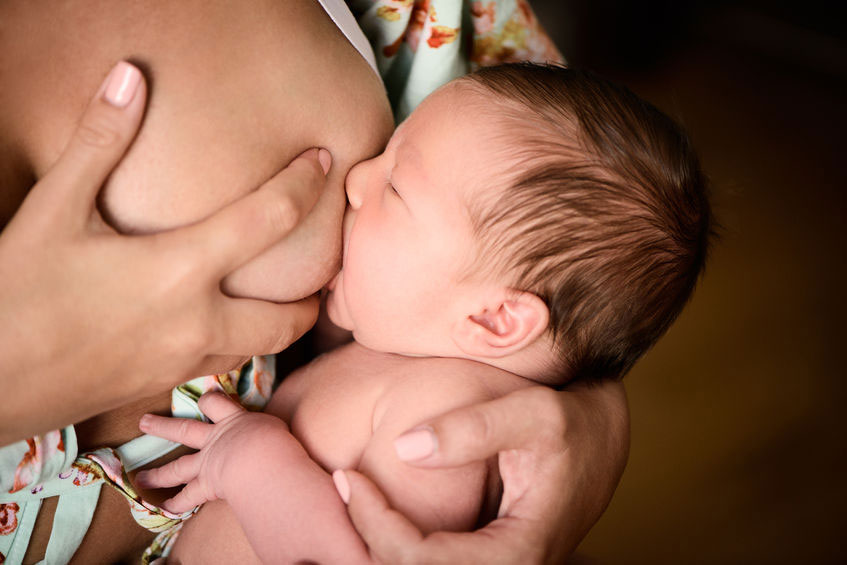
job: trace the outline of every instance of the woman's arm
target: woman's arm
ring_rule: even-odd
[[[348,470],[349,490],[345,492],[351,519],[373,555],[383,562],[542,563],[561,564],[574,550],[606,508],[625,468],[629,443],[629,417],[623,384],[610,381],[595,385],[575,385],[560,393],[540,386],[521,390],[490,402],[456,410],[432,421],[397,439],[398,454],[414,466],[430,468],[463,464],[499,453],[504,494],[497,520],[473,534],[438,533],[426,536],[388,505],[383,495],[364,475]]]
[[[329,155],[319,165],[316,151],[309,152],[256,191],[194,226],[154,236],[123,237],[107,226],[93,205],[101,186],[132,141],[144,111],[146,87],[139,70],[123,62],[113,70],[89,106],[67,148],[51,170],[34,186],[0,238],[0,312],[4,321],[0,329],[0,386],[6,399],[0,445],[80,420],[132,399],[164,390],[204,371],[207,364],[237,364],[243,356],[282,349],[314,323],[318,303],[313,299],[285,305],[227,297],[220,289],[221,278],[287,234],[310,209],[322,191]]]

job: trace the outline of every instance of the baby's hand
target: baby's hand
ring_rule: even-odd
[[[280,433],[288,434],[287,425],[281,420],[271,415],[260,413],[250,413],[223,393],[215,392],[203,395],[198,402],[200,409],[214,424],[187,419],[162,417],[149,414],[144,415],[138,424],[141,431],[198,449],[197,453],[186,455],[158,468],[139,472],[134,480],[138,485],[147,488],[163,488],[186,484],[178,494],[162,503],[162,507],[171,512],[182,513],[208,501],[227,498],[238,488],[237,467],[243,464],[249,453],[259,452]]]

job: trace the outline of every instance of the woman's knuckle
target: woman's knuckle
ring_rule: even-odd
[[[214,333],[210,324],[206,323],[196,318],[192,323],[187,323],[178,333],[175,340],[176,347],[183,353],[193,357],[207,353],[211,349],[214,342]]]
[[[495,438],[493,437],[495,428],[492,422],[490,414],[485,410],[471,410],[468,415],[468,425],[470,432],[466,437],[473,437],[481,444],[485,445],[491,442]]]
[[[120,141],[122,136],[120,130],[112,124],[101,118],[102,119],[91,119],[83,121],[79,126],[77,130],[77,138],[85,145],[95,148],[107,148],[115,145]]]
[[[527,392],[527,398],[528,402],[524,409],[534,414],[538,435],[537,439],[543,443],[558,445],[563,441],[569,426],[567,412],[563,407],[560,397],[562,393],[546,387],[535,387]]]
[[[267,349],[277,352],[286,348],[297,339],[294,329],[291,324],[285,324],[277,330],[276,335],[268,336],[267,345]]]
[[[288,231],[294,227],[299,220],[299,211],[296,202],[292,196],[288,194],[283,194],[277,196],[273,202],[266,207],[266,212],[269,223],[275,230],[282,231]]]

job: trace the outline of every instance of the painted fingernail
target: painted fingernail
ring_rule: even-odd
[[[349,504],[350,494],[350,486],[344,470],[337,470],[332,473],[332,480],[339,495],[345,504]]]
[[[435,452],[436,444],[436,437],[430,428],[422,428],[411,431],[399,437],[394,441],[394,445],[398,458],[404,461],[413,461],[422,459],[431,455]]]
[[[133,98],[137,90],[141,80],[141,73],[137,68],[124,61],[120,61],[111,71],[107,79],[107,85],[104,94],[104,99],[113,106],[120,108],[126,107]]]

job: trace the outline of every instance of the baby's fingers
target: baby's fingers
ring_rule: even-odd
[[[135,478],[136,484],[144,488],[166,488],[189,483],[198,476],[202,463],[201,453],[196,453],[183,456],[167,464],[157,468],[142,471],[138,472]]]
[[[177,495],[163,502],[161,506],[168,511],[176,514],[180,514],[191,510],[207,501],[216,500],[217,498],[211,489],[207,489],[201,481],[197,480],[193,480],[187,484]]]
[[[192,419],[163,417],[150,414],[144,414],[139,421],[139,428],[142,432],[182,444],[195,449],[201,449],[206,443],[213,430],[213,425]]]
[[[236,414],[247,411],[242,406],[234,401],[228,396],[221,392],[214,391],[204,394],[198,401],[198,405],[204,415],[214,422],[219,422]]]

